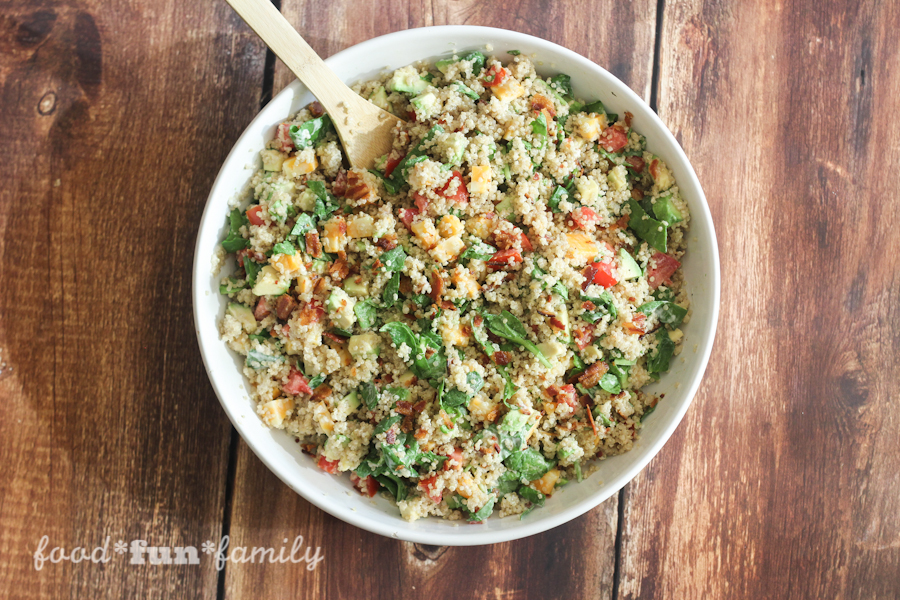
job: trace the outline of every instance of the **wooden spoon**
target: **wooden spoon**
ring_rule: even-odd
[[[368,169],[372,168],[376,159],[392,150],[392,130],[401,119],[365,100],[343,83],[303,39],[269,0],[226,0],[230,5],[313,94],[330,116],[352,166],[357,168]]]

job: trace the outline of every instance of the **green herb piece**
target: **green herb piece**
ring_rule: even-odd
[[[384,173],[373,169],[369,169],[369,172],[373,174],[379,178],[382,182],[387,192],[391,195],[395,195],[399,192],[399,188],[397,184],[392,178],[386,177]]]
[[[585,311],[580,317],[587,322],[594,323],[599,320],[608,313],[614,320],[618,314],[613,301],[612,295],[608,291],[604,291],[600,296],[594,297],[582,295],[581,300],[590,302],[596,306],[596,309],[592,311]]]
[[[390,250],[382,253],[379,258],[385,271],[391,271],[398,272],[402,270],[407,256],[402,246],[398,246]]]
[[[657,347],[653,355],[651,355],[647,362],[647,371],[650,373],[661,373],[667,371],[670,367],[670,361],[674,354],[675,346],[665,328],[660,328],[656,333],[657,343]]]
[[[494,315],[487,313],[483,315],[486,323],[491,332],[498,336],[513,342],[525,348],[537,357],[538,359],[545,368],[551,368],[551,364],[536,345],[527,339],[527,334],[523,324],[514,315],[508,311],[504,311],[499,315]]]
[[[635,233],[640,238],[646,241],[653,247],[663,253],[667,252],[667,229],[662,223],[648,216],[647,214],[635,200],[631,199],[628,203],[631,209],[631,214],[629,222],[629,226]]]
[[[293,227],[290,233],[291,236],[304,236],[307,232],[316,230],[316,222],[314,217],[307,213],[301,213],[297,218]]]
[[[410,393],[408,389],[399,387],[391,387],[386,389],[387,392],[395,396],[399,400],[405,400],[409,397]]]
[[[598,385],[605,391],[611,394],[617,394],[621,392],[621,386],[617,376],[607,371],[602,377]]]
[[[283,358],[279,356],[274,356],[255,350],[249,350],[245,363],[247,367],[256,370],[260,370],[266,368],[270,365],[283,360]]]
[[[296,254],[296,250],[291,242],[287,240],[285,240],[279,243],[278,243],[273,246],[272,251],[273,255],[278,254],[290,255],[292,256]]]
[[[476,101],[479,99],[479,95],[474,91],[470,88],[464,84],[460,82],[454,82],[454,86],[456,87],[459,92],[467,96]]]
[[[394,425],[400,422],[404,418],[400,415],[393,415],[395,416],[388,417],[379,422],[376,426],[374,430],[374,434],[379,434],[383,433],[387,431]]]
[[[465,266],[472,260],[477,260],[488,261],[496,252],[496,248],[482,242],[476,242],[470,246],[459,256],[458,261],[461,265]]]
[[[676,208],[671,198],[671,193],[669,195],[659,198],[656,201],[652,206],[653,213],[657,219],[668,224],[670,226],[683,220],[683,216],[680,210]]]
[[[244,256],[243,266],[247,275],[247,279],[248,285],[252,287],[255,285],[257,276],[262,266],[250,259],[250,256]]]
[[[655,315],[660,322],[676,327],[682,322],[687,313],[686,309],[670,301],[656,300],[644,304],[637,308],[638,312],[645,314],[648,317]]]
[[[553,467],[555,463],[544,457],[540,452],[533,448],[529,447],[525,449],[512,453],[505,459],[504,463],[507,467],[516,471],[525,479],[531,481],[538,479],[548,472]]]
[[[358,388],[358,392],[367,408],[370,410],[374,410],[378,402],[378,391],[375,385],[370,382],[362,382]]]
[[[473,75],[477,76],[483,69],[485,65],[486,60],[484,55],[479,51],[474,51],[464,56],[462,60],[472,62],[473,66],[472,71]]]
[[[233,209],[229,215],[229,232],[227,237],[222,243],[223,248],[230,253],[236,252],[249,246],[249,240],[242,237],[239,229],[248,222],[245,214],[240,209]]]
[[[366,330],[373,328],[375,326],[377,319],[377,308],[370,300],[358,300],[353,307],[354,312],[357,317],[361,329]]]
[[[392,307],[399,296],[400,277],[400,273],[394,272],[390,280],[386,284],[383,290],[382,297],[384,307]]]
[[[517,50],[509,50],[508,49],[507,54],[514,56],[517,56],[521,54],[521,51]]]
[[[219,288],[220,294],[227,295],[233,294],[247,287],[247,282],[244,280],[239,280],[233,277],[228,277],[225,282],[220,284]]]
[[[289,134],[297,150],[305,149],[314,146],[321,139],[322,139],[332,125],[329,115],[325,115],[310,120],[298,125],[292,125],[289,129]]]
[[[551,84],[555,84],[558,91],[564,95],[570,97],[574,95],[573,89],[571,83],[571,76],[561,73],[551,79]]]
[[[548,201],[548,205],[552,212],[558,213],[562,212],[559,206],[560,202],[568,198],[569,193],[564,186],[557,185]]]
[[[517,473],[511,470],[507,470],[499,477],[497,484],[497,492],[500,497],[517,490],[521,486],[520,477]]]
[[[524,518],[529,513],[536,508],[544,506],[546,498],[544,494],[528,486],[523,485],[517,490],[517,494],[523,499],[532,504],[521,514],[520,519]]]
[[[606,110],[602,102],[603,101],[598,100],[594,102],[583,106],[582,111],[587,113],[606,114]]]
[[[645,411],[642,415],[640,419],[641,423],[643,423],[646,417],[647,417],[656,410],[658,404],[653,406],[646,410]]]
[[[533,135],[537,136],[542,140],[539,148],[542,149],[546,146],[547,142],[548,132],[546,118],[545,114],[542,111],[539,115],[531,124]]]
[[[574,464],[574,470],[576,477],[577,482],[579,482],[579,483],[583,481],[583,475],[580,461]]]
[[[491,495],[486,502],[483,507],[469,517],[468,522],[476,523],[484,521],[492,514],[494,505],[496,501],[496,495]]]

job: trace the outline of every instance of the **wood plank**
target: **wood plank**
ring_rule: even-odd
[[[544,534],[511,543],[467,549],[439,548],[387,540],[351,527],[321,512],[280,483],[244,444],[240,443],[230,531],[234,544],[246,547],[280,545],[282,533],[301,534],[321,546],[328,557],[312,572],[301,565],[268,566],[229,564],[226,571],[227,596],[237,598],[246,596],[343,597],[353,594],[369,598],[428,597],[455,597],[463,580],[467,597],[550,598],[609,598],[613,583],[617,505],[616,496],[577,521]],[[545,4],[534,1],[514,3],[444,2],[440,3],[336,2],[328,4],[283,0],[281,9],[318,53],[326,56],[351,45],[382,34],[411,27],[445,24],[476,24],[515,29],[560,43],[606,66],[645,97],[649,98],[655,26],[655,1],[594,7],[588,1],[557,5],[549,16]],[[279,64],[275,76],[276,93],[294,78]],[[377,563],[391,569],[361,569],[359,565]],[[626,23],[614,31],[595,23]],[[589,8],[593,19],[582,17]]]
[[[93,0],[4,3],[0,25],[0,239],[0,443],[0,596],[7,598],[95,597],[97,589],[112,597],[161,597],[176,589],[185,597],[214,598],[218,575],[209,560],[197,566],[133,566],[111,548],[117,540],[143,539],[156,546],[196,545],[219,536],[224,505],[230,428],[208,383],[194,336],[190,298],[190,272],[197,224],[211,183],[234,139],[258,109],[265,51],[258,41],[224,3],[205,5],[168,1],[149,6]],[[47,564],[37,573],[30,557],[45,534],[51,547],[95,546],[111,535],[110,564]]]
[[[899,238],[893,217],[900,209],[900,195],[890,176],[900,159],[900,124],[895,117],[900,106],[899,6],[891,3],[845,3],[825,10],[814,2],[749,4],[690,2],[666,3],[658,109],[694,162],[716,218],[723,269],[723,299],[718,338],[703,387],[680,429],[646,472],[628,487],[622,553],[621,597],[798,598],[853,598],[896,597],[900,591],[900,485],[895,464],[900,456],[900,423],[893,398],[896,394],[900,322]]]

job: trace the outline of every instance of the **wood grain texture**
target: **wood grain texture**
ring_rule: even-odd
[[[609,598],[613,587],[617,514],[617,497],[564,527],[523,540],[493,546],[463,549],[430,547],[385,539],[349,526],[315,508],[278,481],[242,442],[239,447],[230,531],[233,544],[248,547],[282,544],[282,539],[300,534],[321,547],[327,556],[315,571],[306,571],[304,564],[268,566],[229,564],[226,570],[226,597],[239,598],[250,595],[301,598],[346,597],[352,594],[370,598],[458,597],[485,598]],[[458,2],[429,4],[373,2],[338,2],[327,4],[284,0],[281,11],[323,58],[348,46],[393,31],[420,26],[450,24],[480,24],[518,30],[558,42],[607,66],[649,99],[655,20],[655,3],[611,4],[593,10],[600,22],[620,21],[629,25],[613,32],[580,18],[589,2],[557,3],[549,17],[543,2],[497,3]],[[294,78],[279,64],[275,76],[275,93]],[[374,564],[386,565],[385,569],[359,567]]]
[[[199,545],[221,533],[230,428],[207,381],[194,336],[189,291],[194,239],[204,201],[218,168],[244,124],[258,111],[265,49],[226,5],[204,6],[170,0],[153,3],[37,1],[2,3],[0,13],[0,333],[0,597],[9,598],[122,597],[161,598],[181,589],[186,597],[215,597],[218,573],[209,565],[181,567],[131,566],[111,549],[116,540],[144,539],[157,546]],[[35,572],[31,557],[42,535],[49,536],[50,547],[97,546],[110,535],[110,564],[49,564]]]
[[[900,195],[891,176],[900,160],[900,62],[896,34],[900,27],[900,7],[895,3],[666,2],[658,109],[696,166],[716,219],[722,263],[722,309],[717,340],[702,389],[681,427],[649,468],[627,488],[623,537],[621,595],[626,598],[887,598],[900,593],[900,482],[896,466],[900,443],[896,398],[900,326],[900,237],[893,221],[900,208]]]

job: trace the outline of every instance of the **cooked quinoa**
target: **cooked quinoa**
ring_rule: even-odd
[[[328,117],[315,102],[282,124],[262,154],[263,167],[252,177],[249,206],[233,208],[221,254],[235,254],[238,268],[220,283],[230,301],[219,329],[226,344],[246,358],[244,369],[259,416],[268,426],[289,431],[329,474],[348,472],[356,488],[371,496],[380,490],[394,499],[405,520],[429,515],[480,522],[499,509],[500,517],[530,512],[560,487],[589,474],[592,461],[631,450],[643,421],[660,400],[639,390],[665,373],[683,343],[679,325],[689,320],[689,306],[680,266],[690,214],[669,168],[645,148],[645,138],[631,127],[631,114],[611,115],[599,101],[586,104],[574,98],[568,75],[540,78],[528,58],[517,55],[508,65],[474,52],[429,64],[408,66],[355,87],[364,98],[409,120],[396,129],[393,150],[370,171],[345,168],[341,147]]]

